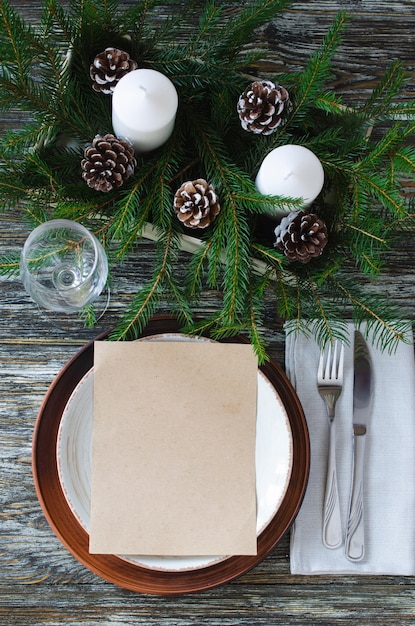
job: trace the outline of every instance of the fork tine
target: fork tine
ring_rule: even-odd
[[[331,374],[331,379],[336,381],[337,377],[337,361],[338,343],[339,342],[335,341],[334,346],[334,350],[332,363]]]
[[[317,377],[320,381],[323,377],[324,357],[324,350],[321,350],[320,355],[318,367]]]
[[[344,345],[342,342],[341,346],[339,362],[338,373],[338,378],[341,379],[343,378],[344,362]]]
[[[330,372],[331,366],[331,344],[329,344],[327,355],[326,365],[324,377],[327,380],[329,380],[331,376]]]

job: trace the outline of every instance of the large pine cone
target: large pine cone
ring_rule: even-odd
[[[131,59],[128,53],[116,48],[109,47],[96,56],[93,62],[90,66],[90,76],[93,82],[92,86],[95,91],[107,94],[112,94],[115,87],[118,82],[124,75],[137,68],[137,62]]]
[[[275,131],[282,123],[291,106],[291,104],[288,92],[284,87],[277,85],[270,81],[266,80],[253,82],[245,92],[240,97],[237,104],[237,108],[243,129],[258,134],[268,135]]]
[[[280,223],[275,229],[276,241],[273,245],[283,251],[290,261],[298,261],[304,264],[309,262],[313,258],[320,256],[328,240],[328,233],[326,225],[316,214],[307,214],[301,211],[294,211],[283,217]]]
[[[202,179],[185,182],[175,193],[173,205],[179,220],[186,226],[192,228],[205,228],[215,219],[220,210],[219,202],[215,191],[212,186],[208,184],[206,180]]]
[[[130,143],[111,134],[107,134],[104,136],[96,135],[92,142],[92,145],[86,147],[84,151],[84,158],[81,162],[82,172],[83,179],[87,182],[88,186],[102,192],[108,192],[115,188],[120,187],[124,182],[134,171],[136,164],[136,160],[134,156],[134,149]]]

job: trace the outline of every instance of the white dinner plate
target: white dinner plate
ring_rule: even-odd
[[[286,493],[292,471],[293,461],[293,437],[287,412],[275,388],[262,372],[258,370],[256,457],[257,535],[263,531],[275,515]],[[89,534],[92,457],[93,405],[93,370],[91,368],[75,387],[63,412],[57,438],[57,464],[59,479],[68,505],[82,527]],[[199,557],[163,557],[159,556],[119,555],[121,559],[146,568],[157,570],[177,572],[208,567],[227,557],[223,556]],[[141,340],[170,341],[208,340],[191,338],[179,333],[167,333],[146,338]]]

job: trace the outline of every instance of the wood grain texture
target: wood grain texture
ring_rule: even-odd
[[[261,563],[236,581],[212,590],[178,598],[164,598],[140,595],[112,585],[95,576],[68,553],[48,526],[36,497],[31,471],[31,448],[33,429],[37,413],[48,387],[63,365],[87,341],[116,322],[131,296],[150,274],[155,244],[142,241],[133,257],[114,273],[113,293],[108,313],[95,330],[83,330],[72,336],[66,335],[43,320],[18,281],[0,280],[0,625],[66,625],[130,624],[182,626],[206,624],[211,626],[298,625],[413,625],[415,621],[415,577],[292,576],[289,572],[289,541],[288,537]],[[413,97],[415,89],[415,6],[413,0],[311,0],[294,2],[290,10],[258,33],[258,39],[268,45],[271,51],[267,63],[285,70],[301,68],[312,50],[318,45],[338,10],[348,10],[351,19],[340,49],[334,60],[334,84],[346,101],[363,98],[381,76],[391,59],[401,59],[410,75],[404,97]],[[365,287],[400,301],[404,314],[413,319],[415,315],[415,242],[409,238],[391,252],[382,279]],[[0,252],[7,253],[18,251],[29,233],[17,210],[0,214]],[[270,353],[282,366],[284,362],[284,338],[273,300],[269,298],[264,326]],[[12,0],[14,4],[27,19],[35,22],[39,19],[42,3],[38,0]],[[205,315],[219,304],[220,294],[204,291],[199,304],[199,311]],[[18,126],[19,114],[9,113],[0,119],[1,129]],[[161,18],[169,12],[167,8],[160,11]],[[168,312],[167,306],[161,306],[160,312]]]

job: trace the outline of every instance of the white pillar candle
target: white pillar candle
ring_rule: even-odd
[[[138,69],[130,72],[121,78],[114,90],[112,98],[112,121],[114,133],[118,137],[128,139],[139,153],[150,151],[160,146],[167,141],[173,131],[178,104],[178,94],[172,82],[162,73],[149,69]]]
[[[302,208],[309,206],[321,191],[324,183],[324,170],[319,160],[313,152],[307,148],[298,145],[288,144],[274,149],[267,155],[261,165],[256,178],[256,186],[259,192],[265,195],[280,196],[295,198],[303,198]],[[287,213],[291,210],[288,204],[284,211],[277,207],[273,209],[269,208],[265,211],[276,218]]]

